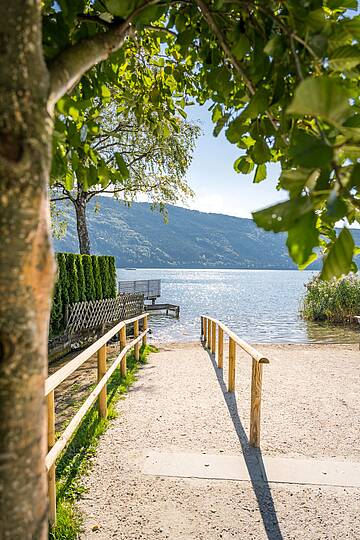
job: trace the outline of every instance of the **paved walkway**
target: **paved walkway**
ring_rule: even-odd
[[[85,515],[84,539],[185,539],[189,540],[242,539],[360,539],[359,509],[360,499],[359,399],[359,354],[355,347],[280,346],[260,347],[271,358],[271,364],[264,367],[264,390],[262,452],[251,450],[247,440],[251,361],[243,354],[238,355],[236,395],[228,394],[220,372],[208,354],[198,344],[164,347],[161,352],[151,355],[149,363],[141,370],[137,383],[119,405],[119,416],[102,438],[92,472],[87,481],[89,492],[79,504]]]

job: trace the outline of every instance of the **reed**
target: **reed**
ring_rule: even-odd
[[[305,320],[316,321],[328,321],[334,323],[354,324],[354,316],[360,315],[360,278],[356,274],[351,274],[340,279],[335,279],[328,281],[321,281],[317,275],[313,278],[305,285],[306,289],[305,295],[302,301],[300,311],[302,316]]]

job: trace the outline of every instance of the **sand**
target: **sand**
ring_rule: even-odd
[[[165,452],[186,452],[251,456],[253,450],[248,447],[251,360],[244,352],[237,351],[236,396],[229,395],[208,353],[198,344],[170,344],[150,356],[148,364],[141,369],[136,383],[125,398],[118,403],[119,414],[101,440],[91,473],[85,480],[88,491],[78,505],[84,516],[83,539],[199,539],[360,539],[360,489],[339,487],[218,480],[161,477],[142,474],[143,464],[150,449]],[[262,455],[298,458],[331,459],[354,462],[360,462],[359,423],[360,353],[356,345],[258,345],[259,350],[269,357],[270,364],[264,366],[261,449]],[[225,360],[224,375],[226,384],[227,364]]]

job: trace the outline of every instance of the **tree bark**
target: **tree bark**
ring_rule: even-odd
[[[47,372],[47,346],[51,291],[53,285],[55,264],[52,252],[47,187],[51,158],[52,121],[47,111],[47,99],[49,91],[49,78],[42,51],[40,0],[0,0],[0,245],[0,475],[0,540],[45,540],[47,536],[47,485],[44,461],[46,450],[46,413],[44,395],[44,382]]]
[[[90,255],[90,242],[86,216],[87,194],[81,190],[81,186],[78,186],[78,195],[74,203],[76,215],[77,229],[78,235],[79,249],[81,254],[86,254]]]

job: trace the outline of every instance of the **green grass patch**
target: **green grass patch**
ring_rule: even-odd
[[[304,319],[312,321],[328,321],[334,323],[353,324],[355,321],[353,316],[360,315],[360,278],[356,275],[352,274],[340,279],[335,279],[328,281],[321,281],[317,275],[305,285],[307,290],[302,302],[301,309],[301,314]]]
[[[75,504],[76,502],[86,490],[83,484],[83,476],[87,474],[91,467],[91,458],[95,455],[99,440],[111,421],[117,416],[115,404],[136,380],[136,373],[141,365],[146,363],[149,353],[158,351],[155,347],[148,345],[140,348],[140,360],[136,363],[133,351],[127,355],[127,373],[126,377],[122,377],[118,368],[109,381],[107,387],[108,418],[104,419],[99,418],[96,403],[88,412],[67,448],[56,464],[57,502],[57,524],[49,533],[49,538],[53,540],[76,540],[79,536],[82,524],[82,517]]]

